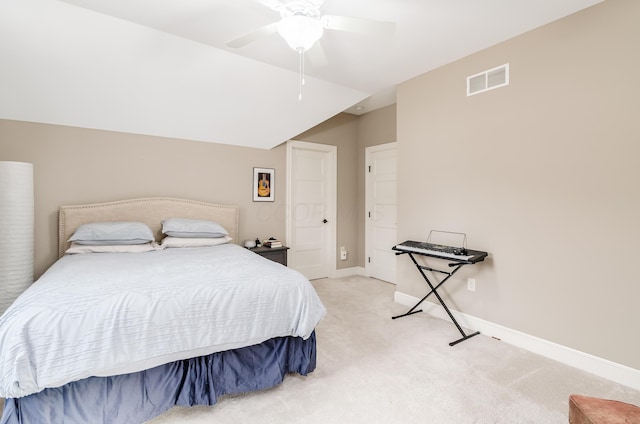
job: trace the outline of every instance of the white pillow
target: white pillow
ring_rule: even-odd
[[[213,221],[188,219],[182,218],[170,218],[162,221],[162,233],[168,236],[186,238],[215,238],[228,236],[227,230],[219,224]]]
[[[203,247],[214,246],[228,243],[233,239],[228,236],[212,238],[191,238],[173,237],[169,236],[164,238],[161,242],[161,246],[164,248],[197,247]]]
[[[85,245],[72,242],[70,247],[64,253],[71,254],[96,253],[138,253],[164,249],[155,242],[142,244],[122,245]]]
[[[74,242],[85,245],[123,245],[144,244],[154,241],[154,236],[152,231],[146,224],[139,222],[100,222],[84,224],[78,227],[74,233],[68,241]]]

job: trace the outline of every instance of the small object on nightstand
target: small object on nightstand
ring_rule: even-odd
[[[247,240],[246,242],[245,240],[244,246],[249,249],[256,247],[256,245],[255,241],[251,240]]]
[[[283,243],[280,241],[272,237],[263,243],[264,248],[265,247],[275,248],[278,247],[283,247]]]
[[[260,242],[259,238],[256,238],[255,243],[255,247],[258,248],[262,246],[261,242]]]

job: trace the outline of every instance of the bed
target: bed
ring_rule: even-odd
[[[213,405],[221,395],[261,390],[278,385],[289,372],[307,376],[316,366],[315,327],[327,312],[309,281],[295,271],[264,258],[238,245],[238,207],[172,198],[146,198],[86,205],[62,206],[59,211],[59,258],[0,318],[0,397],[6,398],[1,424],[77,422],[106,423],[142,423],[176,406]],[[100,247],[81,245],[82,241],[68,242],[86,228],[109,224],[134,223],[137,229],[147,226],[153,241],[137,242],[147,250],[127,250],[133,245]],[[196,235],[166,231],[167,223],[178,220],[216,225],[225,231],[225,236]],[[201,244],[204,239],[216,241],[213,245]],[[160,240],[181,243],[161,245]]]

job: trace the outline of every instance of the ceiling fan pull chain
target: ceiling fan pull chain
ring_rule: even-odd
[[[301,101],[302,99],[302,91],[304,84],[305,86],[304,73],[304,50],[302,49],[298,49],[299,57],[299,72],[300,76],[299,85],[299,99],[297,100]]]

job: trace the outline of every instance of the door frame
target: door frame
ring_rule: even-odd
[[[373,241],[371,235],[373,230],[372,225],[372,220],[368,217],[368,213],[373,209],[371,204],[372,200],[371,195],[371,175],[368,169],[371,162],[371,154],[376,152],[395,149],[397,153],[397,142],[390,142],[388,143],[372,146],[365,148],[365,231],[365,238],[364,242],[365,250],[365,276],[370,277],[371,275],[371,268],[368,259],[370,257],[373,246]],[[396,232],[397,230],[397,222],[396,224]]]
[[[337,216],[337,146],[328,145],[295,140],[289,140],[286,144],[286,231],[285,235],[287,246],[291,248],[290,252],[291,266],[295,269],[295,248],[292,241],[292,227],[293,223],[291,218],[293,214],[292,206],[294,201],[292,186],[293,149],[303,149],[320,151],[328,154],[329,166],[329,170],[326,181],[327,185],[326,203],[327,217],[328,222],[327,225],[329,229],[326,244],[326,254],[323,262],[327,268],[328,278],[335,278],[337,268],[336,264]]]

